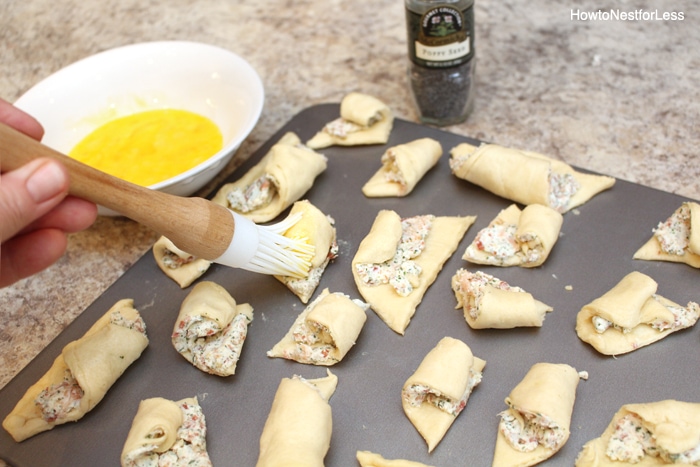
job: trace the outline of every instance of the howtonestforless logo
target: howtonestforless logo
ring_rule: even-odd
[[[577,9],[571,9],[571,14],[570,19],[573,21],[681,21],[685,19],[684,12],[671,11],[647,10],[638,9],[631,11],[625,11],[618,9],[588,11]]]

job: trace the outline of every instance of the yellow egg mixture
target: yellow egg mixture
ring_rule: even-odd
[[[218,127],[210,119],[192,112],[173,109],[161,109],[141,112],[113,120],[99,127],[83,139],[70,151],[69,156],[106,173],[142,186],[148,186],[165,180],[192,168],[214,155],[223,147],[223,137]]]

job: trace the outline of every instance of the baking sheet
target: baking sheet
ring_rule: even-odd
[[[590,374],[588,381],[579,382],[568,443],[544,465],[571,465],[584,443],[600,435],[618,408],[625,403],[676,399],[700,403],[697,379],[700,369],[700,334],[697,327],[675,333],[660,342],[616,358],[602,356],[575,336],[575,318],[581,307],[606,292],[626,274],[637,269],[659,282],[658,293],[683,305],[700,299],[700,271],[682,264],[636,261],[631,256],[648,238],[658,222],[667,218],[686,198],[620,180],[610,189],[565,216],[560,238],[544,266],[534,269],[473,266],[460,258],[469,242],[510,202],[450,174],[448,151],[461,142],[475,140],[397,119],[388,145],[350,148],[335,147],[321,150],[329,159],[327,168],[304,198],[335,219],[341,256],[329,266],[315,295],[325,288],[361,299],[350,273],[350,261],[380,209],[393,209],[403,217],[424,214],[478,217],[420,304],[403,337],[393,332],[371,310],[358,340],[343,361],[329,369],[339,377],[338,387],[330,402],[333,413],[333,433],[326,466],[356,466],[355,451],[368,449],[389,458],[402,458],[439,466],[491,466],[499,413],[505,408],[504,399],[535,362],[567,363]],[[97,407],[78,422],[62,425],[17,444],[0,429],[0,458],[17,467],[118,465],[121,450],[140,400],[158,396],[176,400],[197,395],[206,417],[208,450],[214,465],[252,466],[256,463],[262,429],[280,379],[298,374],[309,379],[325,376],[326,368],[266,357],[266,352],[282,337],[305,306],[275,278],[215,265],[199,280],[212,280],[227,288],[238,303],[251,303],[255,315],[235,375],[225,378],[204,374],[175,352],[169,339],[181,302],[188,292],[161,273],[149,251],[86,310],[0,392],[0,416],[4,418],[24,393],[49,367],[64,345],[81,336],[117,299],[133,298],[147,325],[150,346],[120,378]],[[465,341],[475,355],[487,361],[481,384],[474,390],[465,408],[432,454],[428,454],[425,442],[404,415],[400,398],[401,387],[431,348],[445,335]],[[450,288],[451,277],[460,267],[483,270],[525,290],[554,308],[541,327],[504,330],[472,330],[466,323]],[[422,137],[432,137],[442,144],[445,155],[407,198],[366,199],[359,189],[380,166],[379,160],[385,148]],[[304,142],[340,112],[338,104],[323,104],[300,112],[229,178],[237,180],[288,130],[297,133]]]

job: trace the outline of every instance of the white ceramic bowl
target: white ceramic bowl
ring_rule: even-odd
[[[15,105],[33,115],[45,128],[43,143],[65,154],[94,129],[113,119],[145,110],[174,108],[191,111],[207,117],[217,124],[223,135],[224,147],[215,155],[192,169],[150,187],[157,190],[181,196],[191,195],[210,181],[222,170],[257,123],[263,108],[264,90],[260,77],[246,61],[232,52],[212,45],[182,41],[161,41],[129,45],[105,51],[71,64],[38,83],[16,101]],[[106,215],[116,214],[101,207],[100,213]]]

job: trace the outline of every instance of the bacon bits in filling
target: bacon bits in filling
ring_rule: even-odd
[[[381,263],[358,263],[355,267],[359,276],[365,284],[372,286],[384,284],[390,284],[400,296],[407,296],[414,290],[410,279],[419,275],[422,271],[421,267],[412,260],[420,255],[425,247],[425,241],[430,232],[434,216],[430,215],[425,215],[402,219],[402,235],[395,254],[391,260]]]
[[[449,397],[443,394],[439,391],[426,385],[420,384],[414,384],[405,388],[402,392],[403,399],[409,403],[412,407],[417,407],[425,403],[431,404],[442,411],[455,417],[465,408],[467,400],[474,387],[480,383],[482,379],[482,373],[479,371],[470,370],[470,377],[465,392],[460,399],[456,400]]]
[[[571,198],[580,189],[580,185],[573,175],[568,173],[550,173],[549,178],[549,206],[553,209],[561,213],[566,211]]]
[[[700,465],[700,443],[690,450],[680,453],[671,453],[657,445],[656,439],[651,431],[643,426],[642,419],[635,414],[628,414],[618,420],[613,433],[607,445],[606,454],[612,460],[634,463],[639,463],[645,456],[658,457],[670,464]]]
[[[199,368],[214,374],[232,374],[239,359],[241,350],[247,335],[247,327],[250,322],[249,317],[242,313],[235,316],[231,322],[222,330],[220,324],[212,320],[206,319],[200,316],[189,316],[178,324],[178,330],[172,336],[175,349],[180,353],[190,351],[192,358],[192,363]]]
[[[265,174],[259,178],[245,188],[236,188],[227,194],[227,200],[230,208],[242,213],[247,213],[268,205],[272,200],[277,192],[278,181],[269,174]]]
[[[183,416],[183,423],[178,430],[175,443],[166,451],[161,453],[155,452],[156,444],[142,446],[141,448],[130,453],[123,459],[125,467],[175,467],[179,466],[198,467],[210,467],[212,464],[206,449],[206,427],[204,415],[198,405],[194,405],[183,402],[180,406]],[[146,436],[150,439],[157,439],[163,437],[164,433],[160,430],[155,430]]]
[[[514,448],[522,452],[529,452],[535,449],[540,445],[552,450],[559,450],[566,437],[566,432],[547,416],[537,413],[521,412],[513,409],[500,413],[501,419],[499,426],[499,431],[503,434],[510,445]]]
[[[682,256],[689,247],[690,239],[690,208],[684,203],[677,211],[664,222],[659,224],[654,230],[654,234],[662,250],[668,254]]]

